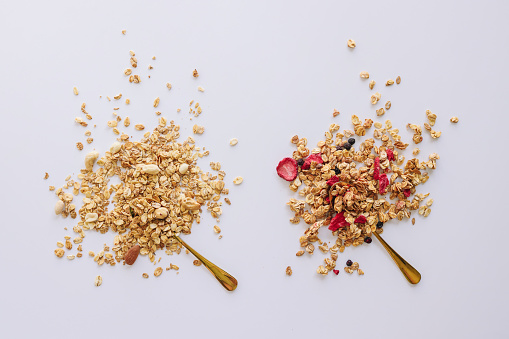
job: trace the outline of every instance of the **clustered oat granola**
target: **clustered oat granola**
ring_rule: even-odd
[[[229,193],[223,180],[226,175],[219,162],[210,162],[212,173],[202,170],[197,164],[198,159],[209,155],[209,151],[197,146],[192,136],[180,141],[180,126],[159,116],[159,125],[151,132],[145,132],[141,140],[136,141],[118,129],[122,119],[116,112],[119,108],[114,108],[115,120],[109,121],[108,125],[119,138],[102,155],[96,151],[87,152],[83,166],[75,181],[69,175],[64,186],[55,190],[54,186],[50,186],[58,198],[55,207],[55,214],[79,220],[73,228],[76,237],[65,236],[65,243],[57,242],[56,256],[61,258],[76,245],[78,253],[65,256],[70,260],[82,257],[82,243],[88,231],[106,232],[111,231],[116,233],[112,247],[106,245],[98,252],[88,251],[89,255],[99,265],[108,264],[112,266],[123,261],[129,265],[133,264],[139,254],[147,256],[156,265],[156,252],[161,249],[168,255],[181,253],[182,245],[172,236],[191,233],[193,222],[200,223],[202,211],[206,209],[218,223],[222,212],[222,197]],[[203,111],[197,102],[189,113],[196,117]],[[131,75],[131,69],[126,69],[125,74],[130,76],[129,82],[140,82],[138,75]],[[137,69],[138,63],[134,52],[130,51],[130,64]],[[204,127],[196,125],[192,128],[195,134],[203,134]],[[89,125],[80,117],[74,120],[85,128]],[[73,202],[78,196],[83,196],[81,208]],[[134,130],[141,131],[146,128],[143,124],[134,124]],[[163,269],[159,266],[154,273],[156,277],[162,274]],[[112,177],[119,178],[119,184],[109,184]],[[125,117],[123,127],[130,127],[129,117]],[[102,278],[98,275],[94,285],[101,286]],[[166,270],[179,270],[178,266],[171,264]],[[153,107],[158,107],[160,100],[159,96],[154,100]],[[88,119],[88,113],[83,102],[81,109]],[[217,225],[212,229],[218,234],[221,230]],[[121,93],[112,98],[119,101],[122,97]],[[77,146],[80,151],[84,147],[80,141]],[[231,204],[229,198],[224,198],[225,203]],[[90,136],[91,132],[87,130],[84,136]],[[195,69],[192,76],[199,77]],[[78,90],[74,88],[74,94],[78,95]]]
[[[277,166],[277,175],[290,182],[290,190],[298,193],[301,199],[291,198],[287,204],[295,214],[289,221],[297,225],[302,220],[309,226],[300,238],[300,246],[304,249],[297,252],[297,256],[314,253],[316,243],[321,252],[330,254],[318,268],[317,273],[326,275],[331,271],[338,275],[339,270],[335,270],[338,252],[342,253],[346,247],[372,243],[372,232],[383,233],[383,224],[392,219],[410,218],[413,210],[426,217],[431,213],[432,198],[420,205],[429,194],[417,193],[416,187],[426,182],[429,177],[428,170],[435,169],[439,156],[435,153],[430,154],[427,161],[420,161],[416,158],[406,160],[401,153],[410,145],[401,141],[399,130],[393,127],[390,120],[386,120],[384,124],[367,119],[363,121],[356,114],[351,117],[354,131],[348,130],[340,131],[340,126],[332,123],[325,133],[325,140],[319,141],[316,148],[309,149],[306,138],[300,138],[296,135],[290,140],[298,148],[293,152],[292,157],[283,159]],[[319,238],[319,231],[325,226],[337,239],[331,247]],[[442,132],[433,132],[430,127],[435,124],[436,115],[427,109],[426,117],[430,124],[424,123],[425,129],[429,130],[432,138],[438,138]],[[408,128],[415,133],[413,140],[416,145],[422,141],[422,127],[415,124],[408,124]],[[363,137],[374,124],[373,138],[368,138],[358,144],[357,150],[354,136]],[[344,270],[348,273],[358,270],[359,276],[364,274],[357,263],[351,268],[351,260]],[[377,93],[371,103],[376,104],[381,96]],[[367,79],[369,76],[367,72],[361,72],[361,77]],[[390,102],[384,106],[389,110]],[[400,84],[400,76],[396,82]],[[414,155],[420,152],[416,149]],[[378,146],[375,140],[379,140]]]

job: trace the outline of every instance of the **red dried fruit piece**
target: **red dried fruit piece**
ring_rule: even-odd
[[[381,174],[379,178],[379,192],[380,194],[384,194],[386,193],[385,191],[388,185],[389,185],[389,181],[387,177],[387,174],[383,173],[385,174]]]
[[[395,160],[394,154],[392,149],[388,149],[386,150],[387,158],[390,162],[391,161]]]
[[[337,275],[339,274],[339,270],[335,269],[333,269],[333,273]]]
[[[410,189],[404,189],[403,194],[404,192],[404,194],[407,198],[409,197],[411,193]]]
[[[364,215],[360,215],[353,221],[356,223],[361,223],[363,224],[367,222],[367,220],[365,216]]]
[[[287,158],[282,159],[279,163],[276,169],[279,176],[284,179],[288,181],[293,181],[297,176],[297,164],[296,160],[287,157]]]
[[[328,205],[330,202],[330,200],[328,196],[325,198],[325,201]]]
[[[338,182],[339,182],[339,178],[336,176],[332,176],[327,182],[328,185],[331,186]]]
[[[349,225],[344,216],[343,212],[337,214],[336,215],[333,219],[332,217],[329,227],[329,230],[333,231],[333,232],[338,230],[338,229]]]
[[[378,180],[380,176],[379,172],[380,170],[380,161],[379,157],[376,157],[374,163],[374,168],[373,179]]]
[[[306,170],[310,168],[311,162],[313,161],[319,164],[323,164],[323,161],[321,157],[321,154],[312,154],[305,160],[303,166],[302,164],[302,169]]]

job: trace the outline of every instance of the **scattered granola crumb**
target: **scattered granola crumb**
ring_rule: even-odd
[[[193,127],[193,133],[196,134],[203,134],[205,129],[203,126],[200,126],[195,124]]]
[[[150,277],[149,276],[147,273],[143,273],[142,276],[142,277],[146,279]]]
[[[158,96],[154,101],[153,106],[154,108],[158,107],[160,100],[160,99]]]
[[[221,234],[218,238],[219,240],[222,239],[223,236]]]
[[[194,266],[201,266],[202,262],[198,260],[194,260],[193,263]]]
[[[411,223],[412,221],[412,225],[415,225],[415,218],[412,218]]]
[[[305,252],[303,250],[299,250],[296,254],[296,256],[302,256]]]
[[[412,153],[414,156],[418,155],[420,153],[420,149],[419,148],[415,148]]]
[[[238,142],[238,139],[236,138],[232,138],[229,143],[230,143],[231,146],[235,146]]]
[[[124,36],[126,34],[126,30],[124,29],[121,31]]]
[[[204,88],[202,86],[198,86],[198,90],[201,92],[204,92]]]
[[[157,267],[154,272],[154,276],[156,276],[157,277],[161,275],[163,271],[162,267]]]
[[[291,266],[288,266],[286,269],[286,275],[291,276],[293,272],[292,271]]]
[[[65,251],[61,248],[59,248],[54,251],[54,252],[56,256],[60,258],[63,257],[64,253],[65,255]]]
[[[68,255],[67,258],[68,260],[72,260],[75,259],[75,255]]]
[[[197,78],[199,75],[197,70],[195,68],[193,72],[193,77]]]
[[[451,116],[450,121],[452,123],[458,123],[459,120],[458,117],[454,117],[456,116],[452,117]]]
[[[401,78],[399,75],[396,79],[396,84],[400,84],[401,80]]]
[[[156,60],[156,56],[154,56],[153,55],[152,60]]]
[[[387,86],[390,86],[394,84],[394,80],[390,79],[388,80],[387,81],[385,85]]]
[[[387,101],[385,105],[385,109],[388,110],[390,109],[392,104],[391,105],[391,101]]]
[[[356,47],[356,44],[354,40],[350,39],[347,41],[347,45],[349,48],[353,48],[352,49]]]
[[[125,104],[129,105],[130,103],[130,99],[126,98],[125,103]]]
[[[364,71],[360,72],[360,77],[363,79],[368,79],[369,77],[369,73],[367,71]]]
[[[333,112],[333,117],[336,117],[341,114],[340,113],[337,109],[334,109]]]
[[[83,144],[81,142],[77,142],[76,145],[77,149],[79,150],[83,150]]]
[[[56,190],[55,189],[55,186],[49,186],[49,190],[52,191]]]
[[[75,87],[73,87],[73,93],[76,95],[80,94],[79,93],[78,89]]]
[[[374,87],[376,83],[374,80],[371,80],[369,83],[369,88],[372,90]]]
[[[231,202],[229,198],[224,198],[224,201],[229,205],[231,205]]]
[[[145,128],[143,124],[136,124],[135,127],[135,129],[140,131],[143,130],[145,129],[143,128]]]
[[[358,269],[358,271],[357,269],[358,275],[364,275],[364,271],[362,269]]]
[[[171,90],[172,89],[172,85],[169,83],[167,83],[166,86],[168,89],[169,90]]]
[[[44,178],[45,180],[49,178],[49,176],[48,172],[45,172]]]
[[[237,177],[233,180],[233,182],[235,185],[239,185],[243,182],[243,178],[239,176]]]
[[[213,228],[215,233],[219,234],[221,231],[221,230],[216,224]]]

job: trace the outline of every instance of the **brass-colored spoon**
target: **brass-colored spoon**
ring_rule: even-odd
[[[202,256],[181,239],[178,235],[174,235],[175,240],[176,239],[186,248],[198,259],[202,262],[207,269],[212,273],[225,289],[232,291],[236,289],[238,284],[237,280],[231,275]]]
[[[376,232],[372,232],[375,236],[381,243],[390,255],[401,271],[408,281],[412,284],[416,284],[420,282],[421,278],[421,274],[411,265],[386,243],[384,239]],[[332,193],[333,189],[337,186],[350,186],[343,182],[338,182],[331,186],[329,193],[329,200],[332,204]]]
[[[387,244],[379,234],[375,231],[376,232],[372,232],[381,243],[390,255],[401,271],[408,281],[412,284],[416,284],[420,282],[421,278],[421,274],[395,251]]]

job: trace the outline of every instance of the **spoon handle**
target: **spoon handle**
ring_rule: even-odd
[[[201,261],[204,265],[216,278],[220,282],[223,287],[229,291],[232,291],[236,289],[238,284],[237,280],[231,275],[205,258],[197,252],[186,243],[178,236],[174,235],[175,238],[186,248],[197,258]]]
[[[408,281],[412,284],[416,284],[420,282],[421,278],[421,274],[411,265],[389,246],[377,232],[373,232],[373,233],[381,243],[390,255]]]

